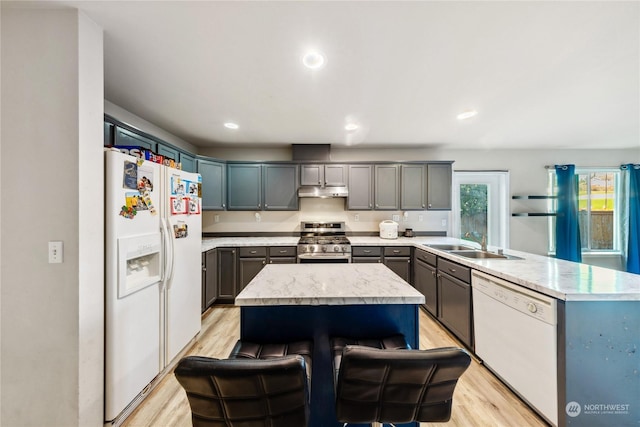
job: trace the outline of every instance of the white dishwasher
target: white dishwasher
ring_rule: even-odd
[[[485,365],[505,382],[554,426],[558,425],[557,384],[557,319],[556,300],[506,281],[474,270],[472,276],[472,291],[474,322],[475,352]]]

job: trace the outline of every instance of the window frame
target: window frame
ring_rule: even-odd
[[[613,212],[613,249],[601,249],[581,248],[582,255],[606,255],[617,256],[622,254],[621,241],[621,225],[619,219],[619,210],[621,207],[621,201],[619,196],[620,190],[620,182],[621,176],[620,169],[615,167],[575,167],[575,173],[577,176],[584,175],[589,175],[595,173],[613,173],[614,176],[613,183],[614,207]],[[555,257],[555,216],[550,216],[548,220],[548,254]],[[556,175],[554,168],[548,168],[548,194],[557,194]],[[587,200],[588,221],[585,222],[589,225],[587,243],[591,246],[591,185],[587,186],[589,198]],[[549,212],[555,212],[557,209],[557,203],[556,199],[549,199],[547,208]],[[581,228],[581,236],[583,231]]]

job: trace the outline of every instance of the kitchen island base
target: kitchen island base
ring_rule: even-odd
[[[343,426],[336,419],[332,360],[330,342],[331,336],[341,336],[359,338],[383,337],[400,333],[404,335],[411,348],[418,348],[419,327],[418,322],[418,304],[376,304],[374,305],[331,305],[309,306],[241,306],[241,339],[256,342],[283,342],[310,339],[314,339],[314,348],[311,387],[311,404],[310,427],[324,427]],[[418,426],[417,423],[397,424],[398,427]]]

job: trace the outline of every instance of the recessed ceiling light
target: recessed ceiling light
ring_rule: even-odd
[[[325,62],[324,56],[320,53],[316,51],[307,52],[303,57],[302,61],[304,65],[308,68],[313,69],[317,69],[323,66]]]
[[[350,131],[354,131],[358,129],[359,127],[358,125],[353,123],[348,123],[350,124],[345,125],[345,130]]]
[[[475,116],[479,113],[475,110],[465,110],[457,115],[457,119],[460,120],[464,120]]]
[[[235,123],[231,122],[226,122],[228,123],[224,123],[224,126],[229,129],[233,129],[234,130],[239,128],[239,125]]]

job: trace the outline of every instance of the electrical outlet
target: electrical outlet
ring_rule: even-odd
[[[418,217],[418,221],[421,222],[423,221],[423,215],[419,215]]]
[[[446,219],[442,219],[441,222],[441,226],[446,227],[447,225],[447,221]]]
[[[49,259],[49,263],[63,263],[63,241],[50,241],[48,244]]]
[[[392,215],[392,220],[398,222],[400,218],[399,215]]]
[[[220,221],[220,216],[216,214],[215,216],[214,214],[214,222],[217,223]]]
[[[255,218],[256,222],[261,222],[261,214],[259,213],[255,213]]]
[[[359,222],[360,219],[359,214],[355,214],[354,216],[354,220],[355,222]]]

